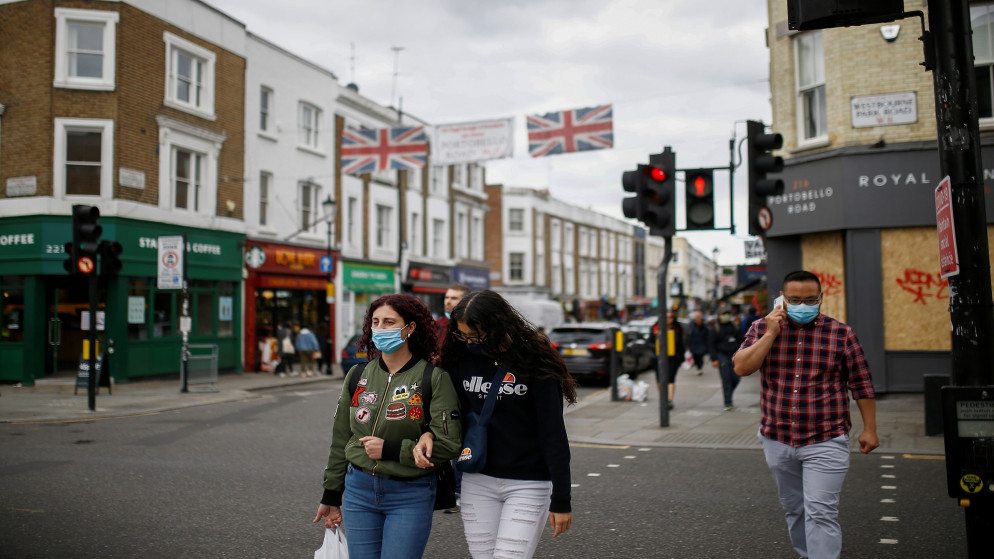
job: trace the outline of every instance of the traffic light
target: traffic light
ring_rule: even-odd
[[[73,205],[73,227],[72,256],[74,264],[74,273],[90,274],[96,272],[97,256],[100,248],[99,239],[102,233],[102,228],[98,223],[100,212],[96,206]]]
[[[747,121],[748,154],[749,222],[748,234],[763,236],[772,224],[772,215],[767,205],[767,197],[782,194],[784,189],[783,180],[767,178],[767,173],[780,173],[785,165],[781,157],[772,155],[771,151],[782,147],[784,138],[778,133],[766,133],[763,122]]]
[[[100,274],[103,276],[116,276],[122,268],[122,264],[120,260],[120,254],[124,251],[122,246],[118,241],[104,240],[100,242],[100,254],[101,258],[100,267]]]
[[[76,267],[76,257],[74,242],[70,241],[64,244],[64,251],[66,255],[66,259],[63,262],[63,266],[67,273],[74,276],[77,272]]]
[[[649,227],[651,235],[672,236],[675,232],[674,186],[675,182],[675,155],[667,146],[663,153],[650,155],[650,163],[646,165],[640,164],[637,170],[623,172],[622,183],[625,191],[634,192],[636,196],[623,199],[622,203],[624,216],[639,220]]]
[[[635,197],[627,197],[623,199],[622,204],[623,214],[628,218],[643,221],[645,214],[645,202],[647,197],[646,188],[647,190],[646,176],[643,170],[644,165],[639,165],[637,171],[625,171],[622,175],[622,184],[625,191],[635,193]]]
[[[714,213],[713,170],[709,169],[694,169],[685,171],[686,197],[685,195],[686,225],[686,230],[713,230],[715,226]]]

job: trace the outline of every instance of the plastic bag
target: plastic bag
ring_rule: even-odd
[[[319,549],[314,552],[314,559],[349,559],[348,551],[345,533],[343,528],[333,529],[326,528],[323,545]]]
[[[647,401],[649,389],[649,384],[641,380],[639,380],[633,384],[631,390],[631,397],[632,401],[640,402]]]
[[[633,382],[627,373],[621,375],[616,378],[618,399],[627,401],[632,399],[632,392]]]

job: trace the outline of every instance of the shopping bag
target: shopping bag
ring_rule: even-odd
[[[282,353],[287,354],[294,354],[295,352],[294,346],[290,338],[284,338],[281,345]]]
[[[314,554],[314,559],[348,559],[348,551],[346,537],[343,528],[333,529],[326,528],[323,545]]]

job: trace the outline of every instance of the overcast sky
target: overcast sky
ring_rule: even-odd
[[[765,0],[533,0],[205,0],[213,6],[245,24],[250,31],[335,73],[343,85],[354,81],[362,94],[382,105],[395,105],[394,90],[404,111],[433,124],[515,116],[515,157],[486,163],[488,183],[551,189],[553,196],[621,219],[621,174],[668,145],[677,153],[677,168],[728,166],[731,134],[742,140],[747,119],[770,121]],[[524,115],[613,103],[615,148],[535,158],[528,156]],[[743,242],[747,237],[744,168],[739,168],[735,175],[737,236],[724,232],[678,233],[708,255],[717,245],[721,264],[744,263]],[[718,227],[728,227],[728,172],[715,174]],[[678,198],[678,226],[683,227],[682,198]],[[397,77],[394,81],[395,47],[403,47],[397,58]]]

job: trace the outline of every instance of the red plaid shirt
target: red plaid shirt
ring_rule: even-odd
[[[875,399],[871,375],[860,343],[851,327],[821,313],[811,324],[799,328],[786,320],[760,368],[762,382],[761,399],[762,414],[760,432],[764,437],[795,447],[819,443],[849,432],[851,427],[848,396],[845,385],[847,380],[854,399]],[[739,350],[749,347],[760,339],[767,330],[764,319],[752,323]]]

